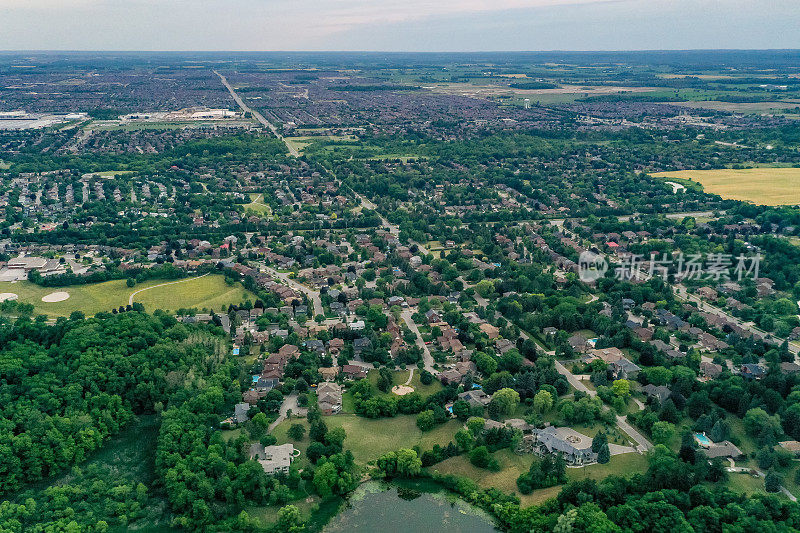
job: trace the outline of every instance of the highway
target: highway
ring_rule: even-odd
[[[227,89],[234,100],[245,113],[251,113],[256,120],[264,126],[271,130],[274,135],[285,144],[290,154],[294,157],[299,157],[300,155],[297,149],[288,142],[283,135],[279,133],[278,128],[270,122],[261,114],[257,111],[253,110],[247,106],[228,81],[222,74],[214,70],[213,72],[218,76],[223,84]]]

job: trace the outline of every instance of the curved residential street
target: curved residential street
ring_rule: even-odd
[[[286,283],[290,287],[307,295],[312,302],[315,316],[320,315],[324,315],[324,309],[320,297],[319,291],[316,291],[290,278],[288,273],[282,273],[270,267],[265,267],[268,272]]]

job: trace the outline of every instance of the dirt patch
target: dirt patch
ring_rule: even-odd
[[[41,298],[41,301],[47,303],[54,303],[61,302],[66,300],[71,296],[66,292],[61,291],[59,292],[54,292],[47,295]]]
[[[391,390],[395,395],[402,396],[409,394],[414,392],[414,388],[409,386],[403,385],[396,385]]]

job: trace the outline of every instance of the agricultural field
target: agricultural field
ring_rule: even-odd
[[[127,287],[126,280],[116,280],[95,284],[77,285],[64,288],[42,287],[26,281],[12,283],[8,282],[0,282],[0,293],[10,293],[17,294],[20,302],[33,304],[35,313],[53,317],[68,316],[74,311],[80,311],[89,316],[121,306],[128,305],[131,294],[135,294],[132,301],[142,303],[147,311],[151,312],[157,309],[172,311],[182,308],[213,309],[218,311],[231,304],[237,304],[247,299],[254,301],[255,296],[238,284],[231,286],[226,283],[223,276],[209,275],[201,278],[191,278],[184,280],[150,280],[137,285],[132,288]],[[65,292],[70,295],[66,300],[55,302],[43,302],[42,298],[57,292]]]
[[[800,204],[800,168],[752,168],[750,169],[732,169],[692,170],[656,173],[653,177],[666,178],[677,178],[700,183],[706,193],[717,194],[724,198],[751,202],[762,205],[793,205]]]

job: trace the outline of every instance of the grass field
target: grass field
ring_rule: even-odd
[[[430,468],[444,474],[451,474],[469,478],[475,481],[483,488],[495,487],[503,491],[516,493],[520,498],[523,506],[538,504],[558,494],[561,486],[537,490],[528,495],[519,494],[517,490],[516,481],[520,474],[527,471],[536,458],[534,455],[518,455],[506,449],[498,451],[494,455],[501,467],[501,471],[493,472],[473,466],[466,455],[450,458]],[[613,474],[628,475],[638,472],[644,472],[647,467],[647,460],[645,456],[634,453],[629,453],[612,457],[610,462],[604,465],[596,464],[581,468],[567,468],[567,475],[570,480],[578,480],[588,478],[599,480]]]
[[[345,449],[351,450],[357,463],[365,464],[376,459],[386,452],[418,445],[424,450],[430,450],[434,444],[445,445],[453,440],[453,436],[463,424],[455,419],[424,433],[417,428],[415,415],[402,415],[391,418],[379,419],[369,419],[347,414],[340,414],[323,418],[329,428],[343,427],[347,435],[344,444]],[[295,419],[282,422],[271,433],[278,439],[278,443],[293,442],[302,453],[308,444],[308,435],[300,442],[291,441],[286,434],[289,427],[296,422],[307,426],[306,419]]]
[[[243,206],[246,212],[251,211],[255,214],[261,216],[268,216],[272,214],[272,209],[267,205],[263,203],[263,194],[250,194],[251,202]]]
[[[800,168],[753,168],[751,169],[722,169],[695,171],[686,171],[666,172],[653,174],[654,177],[687,179],[701,184],[705,192],[719,195],[724,198],[751,202],[761,205],[794,205],[800,203]]]
[[[170,280],[150,280],[137,285],[132,288],[127,287],[126,280],[115,280],[96,284],[78,285],[63,288],[41,287],[26,281],[18,282],[0,282],[0,292],[18,293],[20,302],[33,304],[36,313],[55,317],[68,316],[74,311],[80,311],[89,316],[121,306],[126,306],[132,292],[172,281]],[[219,310],[230,304],[237,304],[246,299],[255,300],[255,296],[238,284],[231,286],[226,284],[223,275],[210,275],[202,278],[166,286],[158,287],[138,293],[134,298],[135,302],[142,303],[147,311],[151,312],[156,309],[174,311],[179,308],[203,308]],[[65,291],[71,295],[66,301],[52,303],[41,302],[42,297],[56,291]]]

